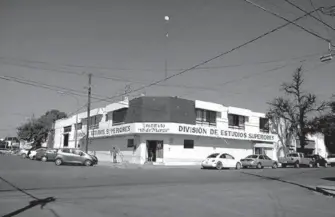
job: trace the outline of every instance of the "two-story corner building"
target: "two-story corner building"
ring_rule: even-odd
[[[252,112],[251,110],[233,107],[226,107],[220,104],[201,101],[197,100],[193,101],[176,97],[151,97],[147,96],[111,104],[105,107],[91,110],[89,137],[90,141],[88,149],[95,152],[100,161],[112,161],[111,152],[114,146],[120,153],[117,159],[131,163],[143,164],[149,160],[157,164],[174,165],[184,165],[199,164],[205,157],[214,152],[226,152],[238,159],[243,158],[250,154],[257,153],[264,153],[273,159],[277,158],[276,144],[278,140],[278,136],[269,132],[268,121],[263,113]],[[72,147],[85,148],[85,137],[87,122],[86,112],[68,118],[56,121],[55,130],[54,147]]]

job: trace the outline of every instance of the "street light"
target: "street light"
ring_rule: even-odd
[[[57,91],[58,94],[59,92],[59,94],[73,97],[76,101],[76,106],[79,107],[79,99],[73,95],[70,94],[66,92],[61,91]],[[77,134],[78,118],[78,111],[76,114],[76,120],[74,132],[75,133],[74,137],[75,135],[75,148],[77,148]]]

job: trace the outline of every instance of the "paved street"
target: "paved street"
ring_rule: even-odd
[[[91,167],[69,166],[56,167],[53,163],[46,163],[33,161],[12,156],[0,156],[0,216],[7,216],[66,216],[134,216],[138,217],[157,216],[190,216],[194,217],[213,216],[245,216],[288,216],[292,217],[297,216],[334,216],[335,210],[334,199],[320,194],[310,189],[320,184],[335,185],[331,178],[335,176],[335,168],[306,169],[285,169],[243,170],[239,171],[231,170],[218,171],[214,170],[201,170],[195,167],[181,168],[156,168],[152,169],[138,168],[119,169],[102,166]]]

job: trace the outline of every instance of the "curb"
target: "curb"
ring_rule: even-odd
[[[331,186],[316,186],[316,191],[317,191],[325,195],[335,197],[335,187]]]

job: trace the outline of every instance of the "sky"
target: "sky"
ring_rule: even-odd
[[[9,76],[64,88],[65,91],[50,90],[11,81],[0,80],[0,116],[0,137],[14,135],[18,126],[33,116],[38,117],[50,109],[56,109],[69,113],[73,112],[85,104],[88,78],[88,73],[92,73],[92,92],[95,98],[112,97],[123,93],[127,85],[133,90],[165,77],[164,62],[167,62],[168,76],[176,73],[242,44],[286,22],[241,0],[72,0],[0,0],[0,76]],[[327,52],[328,43],[294,26],[290,25],[257,41],[209,63],[196,70],[192,70],[161,83],[130,94],[131,99],[143,93],[150,96],[177,96],[188,99],[195,99],[219,103],[228,106],[247,108],[257,112],[265,112],[268,108],[267,102],[283,94],[280,90],[280,85],[284,82],[289,82],[292,74],[298,66],[303,65],[305,82],[304,89],[317,95],[320,100],[326,100],[335,92],[334,88],[335,74],[333,62],[321,63],[319,57]],[[252,1],[289,19],[293,19],[304,14],[281,0],[254,0]],[[305,18],[297,23],[328,39],[335,40],[335,31],[310,18]],[[308,11],[314,10],[310,1],[302,0],[291,1]],[[312,0],[315,7],[332,5],[332,0]],[[319,14],[324,21],[335,27],[335,18]],[[97,102],[93,99],[92,107],[104,106],[110,102]],[[68,89],[76,90],[77,95],[69,94]],[[163,16],[169,16],[170,20],[167,24]],[[118,101],[120,97],[109,101]],[[168,30],[168,38],[164,37]]]

